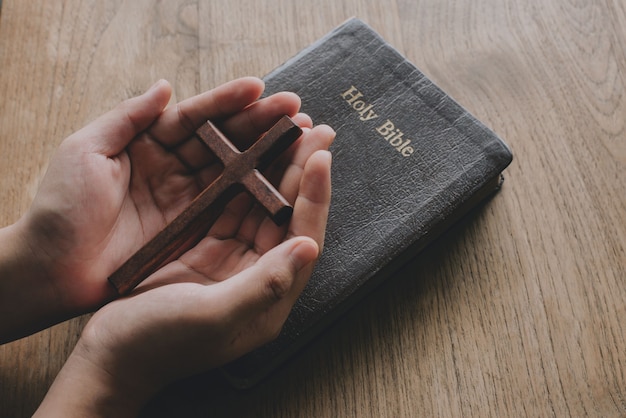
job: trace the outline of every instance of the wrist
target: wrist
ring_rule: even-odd
[[[54,289],[40,258],[32,249],[28,241],[26,227],[22,220],[14,224],[0,229],[0,316],[14,318],[10,321],[0,321],[0,343],[17,339],[57,322],[57,316],[59,309]]]
[[[106,358],[103,362],[79,341],[77,345],[53,383],[40,406],[33,417],[98,417],[113,416],[121,418],[137,416],[143,406],[157,390],[150,385],[140,384],[132,377],[121,375],[102,366],[101,362],[106,364]]]

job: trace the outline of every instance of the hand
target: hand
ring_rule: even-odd
[[[177,215],[216,175],[216,165],[202,145],[193,138],[193,133],[207,118],[215,121],[234,143],[248,143],[277,121],[283,113],[295,117],[296,121],[306,127],[312,125],[307,116],[297,114],[300,100],[293,94],[283,93],[257,101],[263,89],[263,84],[259,79],[243,78],[166,108],[172,91],[168,83],[161,81],[143,95],[129,100],[69,137],[62,143],[52,161],[30,209],[20,221],[11,228],[13,240],[29,257],[22,263],[28,272],[11,272],[21,279],[10,281],[22,287],[12,292],[4,277],[2,292],[2,310],[16,320],[1,322],[0,337],[15,338],[78,314],[93,310],[116,296],[106,278],[133,253]],[[245,205],[245,198],[236,200]]]
[[[310,276],[314,262],[322,248],[330,197],[330,154],[326,150],[333,138],[334,132],[324,125],[311,129],[307,128],[285,159],[286,167],[278,190],[290,201],[295,201],[293,217],[287,228],[276,226],[243,195],[233,201],[204,238],[195,247],[142,282],[130,296],[111,302],[99,310],[88,323],[76,347],[38,411],[48,417],[51,410],[66,416],[73,413],[82,416],[133,416],[145,401],[162,386],[173,380],[221,365],[270,340],[277,335],[291,308]]]

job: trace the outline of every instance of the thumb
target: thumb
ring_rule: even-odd
[[[121,103],[117,107],[101,116],[81,130],[82,134],[91,139],[96,148],[95,152],[111,157],[118,154],[140,133],[149,127],[160,115],[169,101],[172,93],[170,84],[165,80],[160,80],[142,95],[128,99]]]
[[[278,305],[276,315],[269,315],[268,320],[274,322],[280,327],[306,284],[312,270],[312,264],[319,255],[319,245],[309,237],[299,236],[286,241],[264,254],[255,265],[221,283],[229,288],[227,292],[231,296],[228,308],[233,316],[248,321],[257,316],[262,312]]]

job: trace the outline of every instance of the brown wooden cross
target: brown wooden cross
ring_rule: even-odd
[[[303,131],[287,116],[285,116],[245,151],[241,152],[210,122],[205,123],[196,133],[223,164],[224,168],[220,176],[196,197],[188,207],[160,232],[133,255],[117,270],[109,277],[109,281],[114,285],[119,294],[126,294],[166,262],[183,254],[193,242],[193,238],[200,231],[207,231],[219,216],[228,202],[242,190],[247,190],[266,210],[275,223],[279,225],[285,223],[291,216],[293,209],[283,196],[279,193],[261,173],[277,156],[285,150],[301,135]]]

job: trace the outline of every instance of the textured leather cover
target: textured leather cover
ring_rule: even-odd
[[[226,366],[224,372],[231,382],[240,387],[250,387],[317,335],[341,314],[389,276],[499,185],[500,173],[512,160],[511,152],[500,139],[435,85],[364,23],[352,18],[265,77],[267,95],[279,91],[293,91],[302,97],[302,110],[310,115],[316,124],[325,123],[336,129],[337,135],[331,149],[333,156],[333,194],[324,252],[307,287],[294,307],[279,337],[271,343]]]

